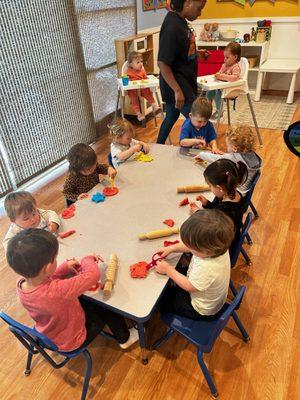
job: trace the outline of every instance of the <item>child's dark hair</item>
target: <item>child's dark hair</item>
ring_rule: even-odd
[[[239,62],[241,58],[241,45],[239,43],[235,42],[230,42],[225,48],[225,50],[229,50],[231,53],[231,54],[237,57],[236,61]]]
[[[184,3],[188,0],[171,0],[170,5],[171,10],[174,11],[181,12],[183,9]],[[193,0],[196,1],[202,1],[200,0]]]
[[[83,169],[91,167],[97,163],[97,156],[94,150],[88,145],[83,143],[80,143],[75,145],[70,149],[68,154],[67,159],[69,163],[69,169],[70,173],[79,174]]]
[[[30,193],[26,191],[20,191],[16,192],[13,192],[7,195],[4,202],[4,207],[7,215],[11,222],[14,222],[19,215],[25,213],[31,213],[36,207],[36,201],[34,197]]]
[[[128,55],[127,60],[130,65],[132,63],[134,59],[143,58],[141,53],[140,53],[136,51],[132,51],[128,53]]]
[[[241,161],[236,163],[228,159],[221,159],[212,163],[205,169],[204,173],[204,177],[207,183],[211,184],[214,186],[221,186],[225,190],[227,194],[230,199],[234,199],[236,192],[236,188],[241,185],[245,182],[248,176],[248,172],[246,164]]]
[[[232,219],[220,210],[214,209],[201,209],[193,214],[181,225],[180,232],[181,238],[184,244],[191,249],[199,252],[206,251],[213,257],[217,257],[225,253],[229,248],[234,237],[234,225]]]
[[[41,229],[30,228],[20,232],[9,241],[6,255],[9,266],[18,274],[26,278],[32,278],[37,276],[45,265],[53,262],[58,252],[58,239],[51,233]]]

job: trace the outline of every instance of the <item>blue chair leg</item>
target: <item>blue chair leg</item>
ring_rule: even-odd
[[[233,281],[230,279],[230,281],[229,286],[233,295],[236,296],[237,294],[237,290],[234,285]]]
[[[251,200],[250,202],[250,207],[254,214],[255,218],[258,218],[259,216],[259,215],[255,207],[252,202]]]
[[[249,245],[252,245],[253,243],[251,238],[249,234],[250,233],[246,233],[246,237],[245,235],[247,241]]]
[[[214,398],[218,398],[218,393],[216,388],[214,384],[211,376],[209,372],[203,359],[203,353],[199,350],[197,350],[197,355],[199,364],[206,380],[212,395]]]
[[[166,341],[174,334],[174,331],[171,327],[166,334],[167,335],[165,335],[156,341],[152,346],[152,350],[156,350],[160,345]]]
[[[28,352],[26,365],[26,369],[25,369],[24,373],[26,376],[30,375],[31,371],[31,364],[33,355],[29,350]]]
[[[251,266],[252,264],[252,262],[246,251],[243,249],[243,246],[241,249],[241,252],[248,266]]]
[[[249,342],[250,338],[242,323],[239,318],[236,312],[234,310],[232,316],[235,322],[243,337],[243,340],[247,342],[248,340]]]
[[[86,359],[86,370],[83,387],[82,391],[81,400],[85,400],[86,398],[87,392],[88,390],[91,373],[92,365],[92,360],[89,351],[86,349],[83,353]]]

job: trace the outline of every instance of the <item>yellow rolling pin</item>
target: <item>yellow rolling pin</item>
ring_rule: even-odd
[[[109,296],[110,295],[114,285],[115,281],[116,274],[118,267],[118,260],[116,254],[112,254],[110,257],[110,259],[106,272],[106,279],[104,287],[103,292],[105,296]]]
[[[175,227],[166,229],[151,231],[144,234],[141,234],[138,236],[140,240],[144,240],[148,239],[150,240],[167,236],[170,236],[174,234],[178,234],[179,233],[179,229],[178,227]]]
[[[210,190],[210,187],[207,185],[190,185],[192,186],[188,186],[178,187],[177,189],[177,193],[192,193],[208,191]]]

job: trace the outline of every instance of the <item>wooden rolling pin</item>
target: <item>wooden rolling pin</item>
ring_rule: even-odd
[[[178,187],[177,189],[177,193],[192,193],[208,191],[210,190],[210,187],[207,185],[192,185],[190,186]]]
[[[110,257],[110,259],[106,272],[106,279],[103,291],[104,295],[106,296],[110,295],[114,285],[115,281],[116,274],[118,267],[118,260],[116,254],[112,254]]]
[[[144,234],[141,234],[138,236],[140,240],[144,240],[149,239],[149,240],[157,238],[159,238],[172,235],[174,234],[178,234],[179,232],[179,228],[177,227],[174,227],[166,229],[151,231]]]

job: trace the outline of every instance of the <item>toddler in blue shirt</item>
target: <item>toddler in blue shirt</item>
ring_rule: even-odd
[[[205,98],[199,97],[193,102],[189,116],[189,118],[183,123],[179,140],[180,146],[184,147],[188,147],[199,148],[208,145],[213,153],[218,154],[224,154],[217,148],[217,135],[213,125],[209,120],[212,114],[212,106],[210,102]]]

